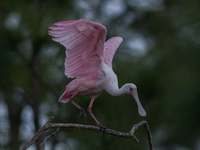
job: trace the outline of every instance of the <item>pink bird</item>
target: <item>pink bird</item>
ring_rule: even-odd
[[[80,19],[82,20],[65,21],[54,23],[51,27],[50,25],[49,35],[53,36],[53,40],[60,43],[66,48],[65,71],[65,75],[69,78],[76,78],[67,85],[65,90],[61,97],[60,96],[59,102],[67,103],[68,101],[80,109],[79,116],[83,115],[83,118],[87,118],[84,109],[74,102],[73,99],[76,96],[90,96],[91,100],[87,110],[94,120],[99,127],[106,129],[106,128],[102,126],[92,113],[92,106],[95,99],[104,91],[108,92],[111,96],[121,96],[125,94],[131,94],[134,98],[138,106],[138,111],[141,116],[146,116],[146,113],[139,100],[137,89],[136,85],[132,83],[128,83],[119,88],[117,76],[112,69],[112,60],[115,53],[122,41],[122,37],[113,37],[105,42],[106,34],[106,28],[101,24],[86,20]]]

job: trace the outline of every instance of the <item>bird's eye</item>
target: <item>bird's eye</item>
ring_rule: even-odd
[[[130,87],[130,91],[133,91],[132,87],[131,89]]]

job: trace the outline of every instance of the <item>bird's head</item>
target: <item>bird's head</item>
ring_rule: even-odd
[[[146,116],[146,112],[142,106],[139,99],[137,91],[137,88],[135,84],[130,83],[129,85],[128,83],[128,88],[130,89],[128,89],[130,93],[134,98],[138,106],[138,113],[142,116]]]

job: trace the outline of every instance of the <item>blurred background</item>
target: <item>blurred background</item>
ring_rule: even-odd
[[[107,29],[107,39],[113,36],[121,36],[124,40],[116,52],[113,62],[113,68],[118,77],[120,87],[125,83],[136,83],[140,99],[148,115],[143,118],[137,113],[137,106],[132,96],[128,95],[121,97],[113,97],[104,91],[95,101],[93,107],[93,112],[103,126],[124,132],[129,132],[132,125],[144,120],[148,121],[152,133],[152,137],[155,150],[200,150],[200,32],[200,0],[194,0],[82,0],[17,0],[13,1],[9,0],[3,0],[0,4],[0,41],[0,150],[16,150],[30,139],[34,134],[51,116],[55,117],[54,122],[71,123],[84,123],[81,118],[77,119],[77,115],[79,110],[69,103],[65,104],[58,102],[59,97],[64,91],[66,86],[71,80],[64,75],[64,70],[65,48],[59,44],[52,41],[52,37],[48,35],[48,27],[55,22],[68,20],[87,19],[103,24]],[[121,138],[107,135],[102,139],[102,133],[98,133],[91,131],[72,129],[61,129],[58,134],[47,143],[46,149],[59,150],[88,150],[92,149],[101,150],[119,150],[123,149],[148,150],[149,148],[146,132],[142,126],[135,133],[140,142],[137,143],[131,139]],[[86,110],[90,101],[90,97],[78,97],[73,100]],[[44,134],[29,150],[39,150],[39,145],[44,137],[57,129],[51,129]],[[93,119],[88,115],[87,124],[95,125]]]

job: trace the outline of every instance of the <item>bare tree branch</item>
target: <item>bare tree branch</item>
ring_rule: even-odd
[[[61,129],[57,128],[57,130],[49,135],[49,136],[46,137],[41,144],[41,148],[40,146],[41,150],[45,150],[45,145],[48,140],[54,136],[56,136],[56,133]]]
[[[44,124],[42,128],[41,127],[37,133],[36,131],[36,134],[32,137],[30,141],[20,148],[20,150],[25,150],[33,144],[40,136],[46,129],[48,129],[52,122],[54,118],[55,117],[50,117],[50,119]]]
[[[147,133],[148,140],[150,148],[150,150],[153,150],[153,144],[151,138],[152,140],[152,138],[149,126],[147,122],[148,121],[142,121],[137,124],[133,125],[132,129],[131,129],[130,133],[134,134],[135,130],[139,129],[137,128],[139,127],[143,125],[144,125],[145,129]]]
[[[33,144],[40,136],[43,132],[51,128],[57,128],[57,130],[56,131],[52,133],[44,139],[41,145],[41,150],[43,150],[45,149],[45,145],[48,140],[52,137],[56,135],[56,134],[60,129],[61,128],[76,128],[86,130],[93,130],[101,132],[103,131],[99,128],[101,127],[90,125],[86,125],[70,123],[52,123],[52,122],[54,118],[55,117],[51,117],[44,125],[42,128],[40,128],[38,132],[34,135],[30,141],[20,148],[20,150],[25,150]],[[136,142],[140,142],[139,141],[135,135],[134,136],[135,130],[139,129],[137,128],[144,125],[144,126],[147,132],[148,139],[150,150],[153,150],[153,147],[151,134],[147,121],[142,121],[137,124],[133,125],[133,126],[129,133],[127,133],[116,131],[111,129],[107,129],[106,134],[114,135],[115,136],[127,138],[131,138],[135,140]]]

